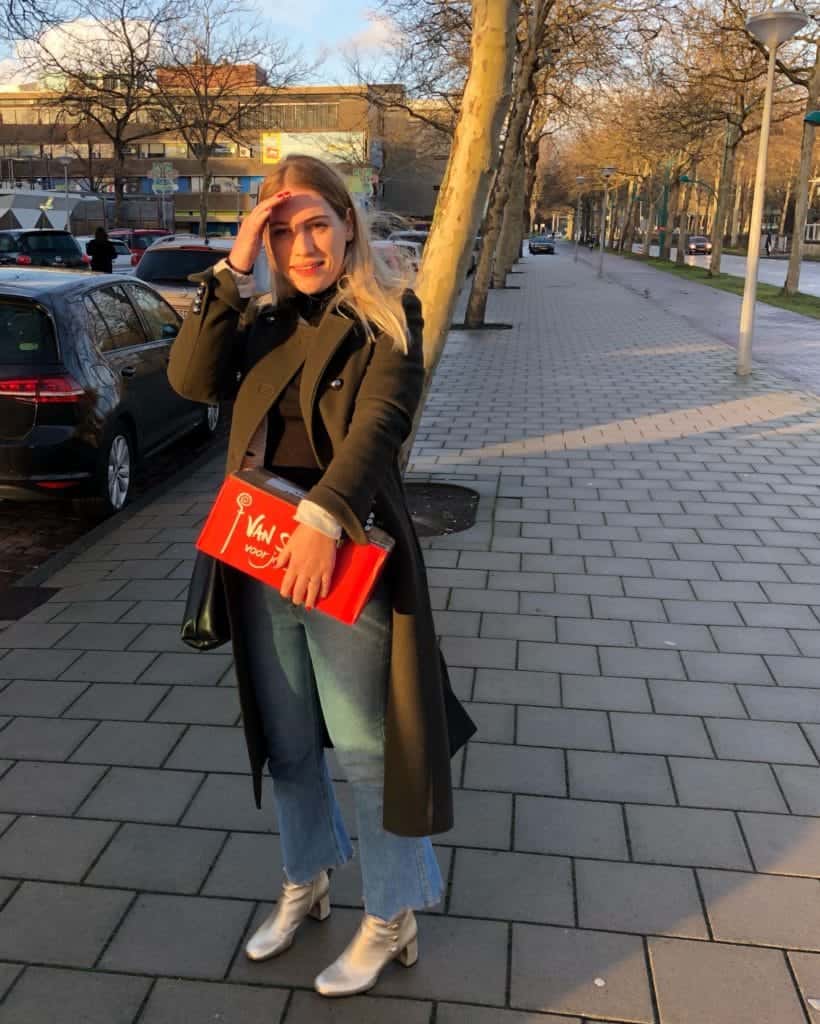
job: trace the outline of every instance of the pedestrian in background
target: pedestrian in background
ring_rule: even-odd
[[[766,255],[768,258],[771,254],[772,241],[771,232],[767,230],[765,238],[765,249]]]
[[[113,269],[113,262],[116,257],[116,251],[109,239],[105,228],[98,227],[93,238],[86,245],[86,254],[91,257],[90,269],[93,271],[111,274]]]
[[[264,760],[272,775],[285,878],[278,904],[246,943],[245,952],[254,961],[283,954],[307,915],[323,921],[330,913],[329,872],[351,859],[352,848],[333,789],[323,748],[329,739],[350,784],[356,810],[365,912],[358,931],[342,954],[314,980],[317,991],[324,996],[350,995],[370,989],[392,959],[411,966],[418,956],[415,910],[436,905],[444,887],[429,835],[452,828],[451,758],[475,729],[452,692],[437,643],[424,564],[405,499],[399,464],[400,447],[410,432],[424,382],[421,303],[374,258],[366,228],[341,177],[327,164],[309,156],[290,156],[262,183],[257,207],[244,219],[229,257],[201,276],[198,297],[173,347],[169,367],[170,383],[186,398],[209,403],[236,396],[227,471],[260,464],[307,492],[296,511],[297,526],[276,562],[287,571],[280,591],[235,570],[222,567],[244,724],[258,805]],[[329,593],[339,537],[364,544],[368,519],[374,518],[396,541],[384,573],[355,626],[347,626],[313,609],[318,598]],[[272,295],[251,302],[253,265],[264,245],[272,273]]]

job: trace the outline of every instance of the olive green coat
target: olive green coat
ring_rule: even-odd
[[[299,399],[310,442],[324,475],[307,497],[334,515],[354,543],[366,543],[364,524],[371,510],[396,543],[386,569],[392,596],[392,651],[386,722],[384,827],[400,835],[426,835],[448,830],[453,822],[450,759],[476,729],[453,694],[436,637],[423,558],[407,508],[398,461],[400,446],[410,432],[423,384],[421,303],[410,291],[404,295],[411,338],[409,355],[399,351],[383,336],[370,343],[356,320],[328,312],[316,327],[299,320],[293,308],[246,304],[239,296],[229,270],[199,275],[199,293],[172,348],[168,371],[171,384],[185,398],[208,403],[235,396],[226,472],[238,471],[254,431],[285,389],[304,357]],[[261,803],[261,780],[266,751],[241,622],[230,616],[240,699],[257,803]],[[230,585],[226,589],[230,614],[232,603]]]

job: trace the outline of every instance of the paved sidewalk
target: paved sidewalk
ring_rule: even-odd
[[[473,486],[483,496],[473,529],[426,544],[438,622],[454,680],[479,724],[479,734],[456,764],[457,826],[437,843],[449,886],[443,911],[421,916],[421,961],[411,970],[390,966],[372,995],[334,1004],[311,994],[311,979],[345,944],[361,911],[355,867],[334,877],[334,913],[325,925],[308,922],[288,955],[266,964],[248,964],[240,945],[278,890],[279,854],[272,820],[253,808],[228,654],[190,654],[176,638],[194,538],[221,474],[216,462],[134,515],[46,582],[62,590],[0,637],[0,979],[0,1024],[255,1024],[398,1023],[405,1024],[803,1024],[819,1018],[820,986],[820,399],[765,370],[740,383],[727,345],[567,256],[523,260],[509,290],[493,293],[489,318],[515,324],[509,332],[452,334],[414,451],[414,474]]]

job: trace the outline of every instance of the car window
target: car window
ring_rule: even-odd
[[[115,249],[117,256],[130,256],[130,251],[127,245],[119,239],[110,239],[111,242]]]
[[[156,240],[164,236],[160,234],[142,234],[134,236],[132,243],[134,249],[145,250]]]
[[[172,339],[179,330],[180,319],[171,307],[158,295],[146,288],[135,285],[129,285],[126,290],[143,316],[148,328],[149,340]]]
[[[45,312],[32,302],[14,299],[0,298],[0,364],[29,365],[49,363],[57,360],[56,342],[51,321]]]
[[[17,252],[19,249],[19,237],[15,234],[6,234],[0,233],[0,253],[5,252]]]
[[[74,256],[80,254],[80,249],[73,236],[62,233],[45,233],[31,234],[21,236],[28,252],[55,252]]]
[[[135,310],[120,286],[112,285],[94,291],[87,299],[91,301],[107,330],[108,340],[104,338],[100,347],[104,351],[112,349],[120,349],[143,344],[146,338]],[[99,327],[94,332],[99,339]]]
[[[136,275],[139,279],[150,282],[164,282],[182,284],[189,284],[189,275],[207,270],[226,255],[224,251],[210,250],[158,249],[144,253],[137,267]]]

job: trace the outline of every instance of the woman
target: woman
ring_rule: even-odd
[[[116,251],[109,239],[106,230],[102,227],[98,227],[95,232],[95,236],[86,245],[86,254],[91,257],[90,269],[93,271],[112,274],[113,262],[116,257]]]
[[[323,920],[329,912],[329,871],[351,859],[351,848],[327,768],[323,746],[331,741],[352,789],[356,810],[365,904],[364,920],[350,944],[314,982],[321,995],[340,996],[365,991],[375,984],[383,967],[395,958],[409,967],[417,957],[417,927],[413,911],[435,905],[442,896],[442,881],[429,836],[453,826],[449,759],[475,729],[452,693],[436,640],[423,560],[406,505],[398,462],[400,446],[409,434],[422,389],[421,308],[416,296],[395,286],[374,259],[366,231],[342,179],[325,163],[303,155],[284,159],[262,185],[258,205],[244,220],[228,259],[201,276],[197,297],[173,348],[169,368],[170,383],[186,398],[208,403],[236,395],[226,470],[261,464],[307,491],[296,512],[298,524],[278,561],[287,570],[280,592],[233,570],[223,569],[242,710],[258,805],[261,799],[261,769],[266,760],[272,777],[286,878],[278,904],[246,944],[247,957],[257,961],[285,952],[306,915]],[[346,626],[312,609],[331,586],[338,538],[366,543],[368,522],[375,520],[396,540],[380,584],[354,627]],[[251,271],[263,245],[271,268],[272,294],[250,303]]]

